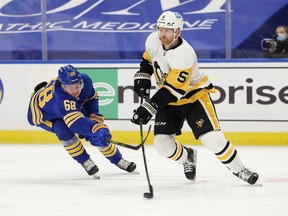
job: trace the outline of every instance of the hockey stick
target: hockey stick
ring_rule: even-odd
[[[122,142],[117,141],[110,139],[112,140],[106,139],[106,141],[114,144],[117,145],[130,149],[135,150],[137,150],[141,148],[147,139],[151,129],[151,124],[148,129],[147,135],[146,136],[144,140],[142,141],[141,139],[141,143],[136,145],[127,144]]]
[[[142,145],[142,152],[143,158],[145,169],[147,179],[149,187],[149,192],[146,192],[143,194],[144,198],[149,198],[147,199],[153,198],[153,188],[150,182],[150,180],[148,170],[146,159],[145,150],[144,145]],[[140,120],[140,135],[141,143],[144,143],[146,139],[143,142],[143,126],[141,118]],[[141,97],[141,102],[140,102],[142,105],[143,101],[143,97]]]

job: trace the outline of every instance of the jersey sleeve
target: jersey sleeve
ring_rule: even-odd
[[[140,64],[140,69],[139,71],[149,74],[151,76],[153,73],[153,67],[151,61],[147,60],[145,56],[149,55],[146,50],[143,55],[142,60]]]

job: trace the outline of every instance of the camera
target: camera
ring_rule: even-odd
[[[276,34],[271,37],[273,38],[266,38],[262,39],[261,44],[261,48],[264,50],[268,50],[270,52],[275,52],[277,47],[277,39],[276,41],[277,36]]]
[[[261,48],[264,50],[269,50],[271,52],[275,52],[275,51],[277,47],[277,41],[275,39],[271,38],[264,38],[263,40],[262,38],[261,44]]]

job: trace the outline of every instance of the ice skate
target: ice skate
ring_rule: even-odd
[[[196,172],[197,154],[197,150],[195,149],[190,148],[186,148],[188,152],[188,156],[186,161],[183,163],[184,171],[186,178],[195,182],[196,176]]]
[[[95,175],[99,170],[99,169],[91,159],[86,160],[84,163],[81,164],[89,175]]]
[[[134,171],[136,168],[136,164],[134,162],[130,162],[122,158],[121,158],[119,162],[115,165],[121,169],[126,171],[130,173]]]
[[[257,173],[250,170],[246,168],[245,168],[238,173],[232,173],[235,175],[244,181],[245,181],[250,184],[253,185],[256,183],[259,177],[259,175]]]

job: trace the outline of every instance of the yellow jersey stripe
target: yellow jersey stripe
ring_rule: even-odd
[[[42,122],[42,124],[44,124],[50,128],[52,129],[53,125],[53,123],[52,122],[47,120],[47,121]]]
[[[65,122],[68,127],[71,127],[72,124],[80,118],[83,118],[84,116],[81,112],[77,111],[73,112],[72,112],[64,116],[64,118],[63,118]]]
[[[37,102],[38,102],[38,97],[40,92],[39,92],[33,96],[30,102],[30,108],[32,116],[32,120],[34,125],[38,125],[42,123],[42,117],[43,117]]]

